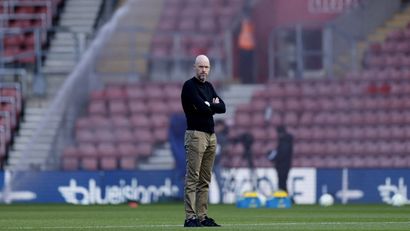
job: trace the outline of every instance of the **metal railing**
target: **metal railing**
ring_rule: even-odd
[[[81,57],[81,62],[78,62],[73,70],[66,79],[62,86],[46,111],[43,119],[39,123],[30,137],[28,142],[21,154],[18,162],[24,163],[24,160],[31,156],[39,139],[44,136],[49,131],[55,130],[56,134],[53,136],[53,140],[51,148],[47,154],[47,160],[38,168],[44,170],[52,170],[59,169],[59,159],[64,147],[72,141],[72,133],[77,117],[82,114],[85,107],[88,101],[89,95],[92,90],[101,86],[101,81],[95,72],[95,67],[99,52],[103,50],[109,39],[113,34],[113,30],[116,26],[117,20],[111,20],[98,31],[96,37]],[[58,117],[58,124],[56,129],[49,122]],[[119,17],[127,11],[126,8],[122,8],[114,17]],[[20,170],[16,164],[16,169],[9,169],[12,171],[30,170],[31,169],[24,169],[25,164],[20,165],[24,168]]]
[[[2,3],[3,7],[3,12],[0,12],[0,14],[2,13],[5,15],[12,15],[17,13],[15,9],[17,7],[45,7],[46,11],[44,14],[46,15],[46,23],[48,27],[52,26],[52,22],[53,16],[57,11],[57,6],[55,3],[54,5],[52,0],[46,1],[48,0],[43,0],[45,1],[33,1],[29,2],[17,1],[5,1]]]

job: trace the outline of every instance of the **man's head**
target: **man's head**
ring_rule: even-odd
[[[210,63],[208,57],[204,55],[198,55],[195,60],[194,68],[195,70],[195,77],[202,82],[205,82],[207,79],[210,69]]]

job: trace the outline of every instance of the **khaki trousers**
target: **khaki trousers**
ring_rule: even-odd
[[[211,134],[199,131],[187,130],[185,134],[186,168],[185,185],[184,191],[185,191],[184,201],[185,205],[186,219],[189,219],[193,217],[198,217],[201,221],[207,215],[208,205],[208,201],[209,185],[211,181],[211,175],[214,161],[217,142],[215,134]]]

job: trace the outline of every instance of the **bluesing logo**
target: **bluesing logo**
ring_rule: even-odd
[[[163,185],[147,185],[149,186],[138,185],[138,180],[132,177],[130,184],[127,185],[126,181],[122,179],[119,180],[119,185],[109,185],[105,186],[104,192],[94,179],[90,179],[88,183],[88,188],[78,185],[76,179],[70,179],[68,186],[62,186],[58,187],[59,192],[61,193],[67,203],[86,205],[93,204],[117,204],[126,202],[128,200],[136,200],[142,203],[149,203],[157,201],[161,197],[168,197],[177,196],[179,190],[177,186],[172,184],[172,181],[168,178],[165,179]]]

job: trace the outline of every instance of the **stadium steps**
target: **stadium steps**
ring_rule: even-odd
[[[252,95],[255,90],[261,89],[264,85],[254,84],[231,84],[224,90],[220,93],[218,93],[220,96],[224,101],[226,105],[226,113],[222,114],[216,114],[213,119],[222,119],[229,120],[233,119],[235,112],[236,107],[241,104],[249,103],[251,99]]]
[[[103,74],[103,81],[116,81],[123,76],[129,77],[129,73],[136,73],[136,76],[143,78],[147,77],[148,67],[148,61],[147,57],[149,53],[150,46],[153,34],[160,18],[163,2],[163,0],[158,0],[154,1],[150,0],[138,0],[129,3],[130,10],[121,19],[116,32],[109,41],[105,49],[101,55],[102,58],[98,60],[97,67],[97,72]],[[133,31],[129,30],[134,27]]]
[[[8,168],[17,169],[38,169],[45,170],[47,167],[47,162],[50,161],[48,157],[52,148],[52,144],[60,124],[61,116],[55,115],[50,117],[45,127],[41,137],[36,137],[34,144],[30,144],[30,143],[38,129],[39,122],[43,120],[47,109],[45,108],[26,107],[25,118],[20,124],[20,129],[18,134],[15,138],[13,145],[9,153]]]
[[[366,39],[357,43],[357,54],[358,56],[357,61],[360,62],[363,60],[364,54],[368,47],[372,43],[379,42],[383,42],[386,38],[389,33],[393,31],[401,28],[405,28],[410,21],[410,7],[408,7],[402,11],[397,13],[390,19],[386,21],[384,25],[378,28],[372,33],[368,35]],[[344,76],[344,72],[350,68],[345,68],[350,66],[350,59],[349,54],[343,54],[337,58],[335,66],[335,72],[339,76]],[[361,68],[360,64],[357,64],[359,68]]]
[[[159,147],[154,150],[152,155],[145,161],[138,164],[138,169],[143,170],[167,170],[174,169],[175,167],[175,161],[171,151],[169,143],[165,143],[165,144]]]
[[[67,75],[72,71],[78,59],[78,53],[76,50],[76,40],[74,33],[82,32],[87,34],[93,33],[95,21],[97,18],[103,0],[66,0],[65,7],[61,15],[59,26],[67,28],[70,32],[57,31],[51,41],[50,46],[42,71],[45,78],[46,90],[45,95],[40,97],[34,96],[27,100],[25,118],[21,123],[21,127],[19,132],[15,137],[15,142],[9,153],[8,167],[23,169],[47,169],[50,161],[51,165],[54,160],[50,160],[48,156],[52,148],[51,145],[55,136],[61,116],[55,115],[48,121],[46,130],[44,137],[38,138],[35,143],[31,147],[27,147],[33,135],[37,128],[36,125],[44,116],[49,104],[56,95],[65,80]],[[28,148],[31,151],[27,152]]]
[[[87,36],[94,32],[94,26],[102,4],[102,0],[67,0],[60,19],[59,26],[63,28],[67,28],[70,32],[57,31],[50,44],[50,48],[43,68],[43,72],[48,73],[68,73],[72,70],[76,63],[78,58],[78,52],[76,48],[76,40],[75,33],[83,34]]]

